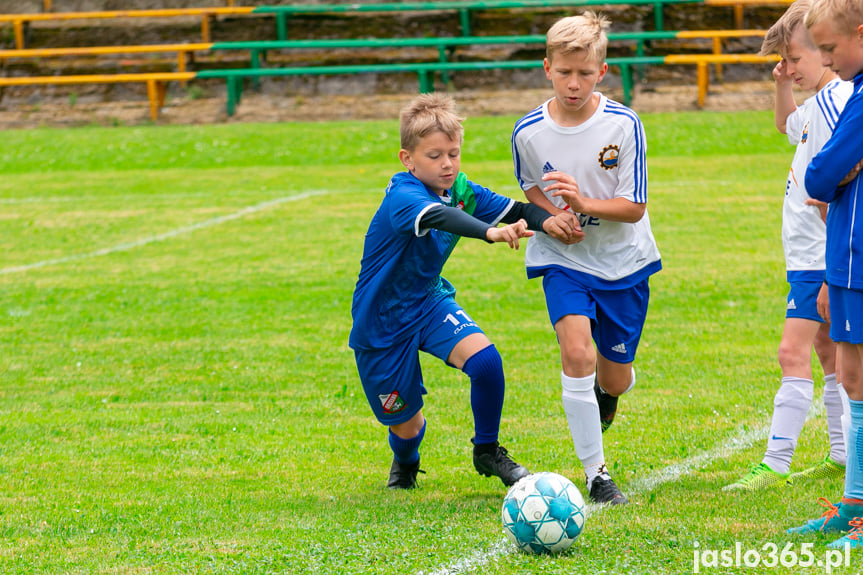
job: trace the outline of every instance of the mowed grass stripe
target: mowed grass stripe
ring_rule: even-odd
[[[244,208],[239,211],[230,214],[209,219],[192,225],[179,228],[153,236],[143,238],[95,250],[91,252],[36,262],[29,264],[4,268],[0,268],[0,275],[19,273],[39,268],[73,262],[89,258],[103,256],[122,251],[126,251],[186,234],[232,221],[290,202],[303,200],[312,197],[326,194],[326,191],[311,191],[295,195],[270,200]]]

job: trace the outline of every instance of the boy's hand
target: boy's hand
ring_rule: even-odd
[[[543,176],[542,181],[555,180],[556,182],[548,186],[543,190],[546,192],[554,191],[551,196],[558,196],[563,198],[575,213],[590,213],[588,207],[589,199],[585,198],[581,194],[577,183],[573,177],[562,172],[554,171]]]
[[[816,307],[819,314],[825,322],[830,323],[829,294],[828,286],[823,282],[816,300]]]
[[[808,198],[810,199],[805,200],[805,204],[808,205],[818,207],[821,213],[821,219],[826,223],[827,214],[828,208],[828,204],[824,202],[812,198]]]
[[[493,227],[488,229],[486,233],[486,238],[492,242],[507,242],[512,249],[519,249],[519,238],[534,236],[534,232],[527,229],[527,223],[523,218],[516,222],[502,227]]]
[[[839,184],[840,186],[845,185],[849,183],[855,179],[863,167],[863,160],[859,161]]]
[[[788,74],[787,63],[783,57],[775,66],[772,71],[773,78],[776,83],[791,83],[792,77]]]
[[[583,240],[585,236],[580,225],[577,217],[573,214],[567,211],[546,219],[543,223],[543,231],[552,237],[567,245],[577,243]]]

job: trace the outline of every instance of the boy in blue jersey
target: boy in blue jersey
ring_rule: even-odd
[[[819,316],[817,301],[820,293],[825,298],[827,290],[824,284],[826,228],[819,208],[805,203],[810,199],[803,184],[803,177],[810,161],[830,137],[843,108],[852,91],[852,84],[840,80],[834,72],[822,64],[820,55],[804,23],[811,0],[796,0],[768,31],[762,44],[761,55],[777,53],[783,57],[773,70],[775,85],[775,125],[797,147],[785,185],[782,226],[782,238],[789,286],[784,327],[778,353],[782,377],[780,386],[775,395],[772,422],[763,459],[735,482],[725,486],[724,490],[750,490],[787,485],[796,480],[842,477],[845,469],[846,453],[842,420],[843,406],[847,401],[835,375],[835,345],[829,335],[829,324]],[[791,475],[790,470],[793,455],[814,396],[814,385],[811,360],[813,348],[822,366],[824,375],[824,402],[827,418],[830,452],[819,464]],[[797,107],[792,90],[794,84],[814,94]]]
[[[607,71],[606,57],[608,19],[589,12],[560,20],[548,30],[544,68],[555,96],[516,122],[512,137],[515,176],[529,201],[553,214],[576,213],[585,234],[583,242],[566,245],[540,233],[529,240],[525,256],[528,278],[542,277],[548,313],[560,346],[562,402],[576,453],[582,464],[590,499],[597,503],[622,504],[629,502],[611,477],[605,463],[602,434],[610,426],[617,409],[618,397],[635,386],[633,363],[646,316],[649,294],[648,277],[661,269],[660,256],[653,237],[647,212],[647,172],[643,126],[635,112],[594,90]]]
[[[800,533],[816,531],[849,533],[827,545],[834,548],[863,547],[863,423],[863,182],[859,172],[863,155],[860,136],[863,131],[863,4],[858,0],[815,0],[804,21],[822,55],[823,64],[831,68],[844,80],[853,80],[854,91],[837,123],[831,138],[812,160],[805,174],[806,189],[812,198],[828,203],[826,250],[826,281],[829,293],[830,336],[838,345],[838,374],[849,397],[850,411],[847,462],[843,497],[836,506],[824,501],[828,509],[822,516],[790,531]]]
[[[479,474],[498,477],[508,487],[530,472],[514,461],[497,441],[505,390],[501,356],[480,328],[454,300],[455,288],[439,274],[460,237],[470,237],[492,242],[505,242],[517,250],[520,238],[532,236],[533,230],[544,231],[565,242],[578,242],[584,237],[572,214],[554,216],[538,208],[496,194],[466,178],[459,168],[464,126],[451,97],[431,93],[420,96],[401,112],[399,159],[408,171],[394,175],[366,233],[362,263],[352,303],[353,324],[349,340],[367,399],[377,419],[389,428],[389,444],[394,455],[387,487],[395,489],[414,489],[420,466],[419,448],[426,430],[422,396],[426,393],[420,366],[419,351],[428,352],[468,375],[471,383],[471,408],[474,416],[473,463]]]

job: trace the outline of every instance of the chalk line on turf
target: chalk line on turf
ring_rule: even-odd
[[[705,467],[715,461],[726,458],[736,452],[750,447],[766,438],[770,429],[770,421],[768,423],[755,428],[745,429],[713,449],[699,453],[685,460],[654,472],[640,480],[636,480],[627,491],[631,495],[639,496],[648,493],[663,484],[677,480],[697,469]],[[468,557],[459,559],[447,566],[441,567],[429,572],[419,571],[416,575],[457,575],[471,571],[495,561],[504,556],[516,552],[514,546],[505,538],[498,541],[485,551],[476,551]],[[813,401],[808,414],[807,419],[823,414],[823,403]],[[586,507],[586,517],[601,512],[605,507],[590,503]]]
[[[205,220],[201,222],[130,242],[126,242],[109,247],[89,252],[40,261],[29,264],[0,268],[0,275],[6,275],[24,272],[35,269],[77,261],[129,250],[228,222],[290,202],[297,201],[320,195],[324,195],[331,192],[323,191],[310,191],[290,196],[286,196],[252,205],[233,213]]]

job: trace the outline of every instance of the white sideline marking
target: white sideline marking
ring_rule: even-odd
[[[14,266],[0,269],[0,275],[6,275],[23,272],[48,266],[60,264],[107,255],[140,247],[227,222],[239,219],[248,215],[266,210],[284,203],[301,200],[329,193],[328,191],[311,191],[291,196],[287,196],[246,207],[236,212],[172,230],[161,234],[85,253],[46,260],[19,266]]]
[[[706,466],[714,461],[725,458],[737,451],[745,449],[766,438],[770,429],[770,422],[759,427],[743,431],[730,438],[723,444],[709,451],[700,453],[688,459],[652,473],[641,480],[636,480],[629,491],[632,495],[641,495],[651,491],[664,483],[675,481],[697,469]],[[512,544],[505,538],[492,545],[490,549],[475,552],[469,557],[460,559],[451,564],[430,572],[420,571],[416,575],[456,575],[477,569],[505,555],[516,552]],[[807,415],[807,419],[823,413],[823,403],[814,401]],[[586,506],[586,517],[602,511],[605,507],[590,503]]]

